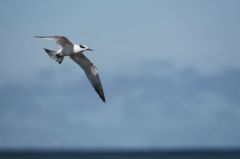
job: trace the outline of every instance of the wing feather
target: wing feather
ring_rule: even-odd
[[[74,45],[69,41],[71,40],[67,40],[69,39],[63,36],[33,36],[36,38],[40,38],[49,40],[53,40],[54,41],[62,47],[67,47],[65,46],[71,45],[69,46]]]
[[[103,101],[104,102],[105,102],[105,98],[102,86],[100,80],[100,78],[98,74],[97,69],[93,64],[86,56],[81,53],[77,53],[70,56],[70,58],[78,64],[84,71],[87,77],[94,88],[95,90]]]

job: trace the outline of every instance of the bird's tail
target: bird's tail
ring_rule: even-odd
[[[49,56],[51,58],[60,64],[63,62],[64,56],[60,56],[59,53],[58,55],[56,51],[51,50],[44,48],[45,51]]]
[[[55,59],[57,52],[55,51],[44,48],[45,52],[49,55],[50,58]]]

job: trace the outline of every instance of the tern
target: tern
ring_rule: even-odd
[[[56,42],[56,43],[60,45],[60,49],[56,51],[51,50],[44,48],[45,52],[49,55],[49,57],[53,59],[60,64],[63,62],[64,58],[64,57],[68,56],[69,57],[81,67],[84,71],[87,77],[97,93],[102,100],[104,102],[105,102],[105,98],[102,86],[100,80],[100,78],[98,74],[97,69],[94,65],[83,53],[86,51],[94,51],[87,46],[82,44],[74,44],[67,38],[63,36],[34,36],[35,38],[39,38],[43,39],[52,40]]]

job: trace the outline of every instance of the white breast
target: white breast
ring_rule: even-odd
[[[74,49],[74,53],[82,52],[84,50],[81,48],[79,47],[81,46],[74,44],[73,51]]]

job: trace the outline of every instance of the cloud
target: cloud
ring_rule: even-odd
[[[76,148],[129,147],[161,147],[165,148],[178,147],[188,147],[193,146],[197,147],[206,146],[240,146],[238,140],[240,132],[237,121],[240,121],[239,94],[240,95],[238,82],[240,77],[240,70],[230,70],[216,74],[202,75],[193,70],[176,71],[175,68],[168,64],[158,64],[154,63],[145,65],[144,68],[151,68],[152,71],[145,71],[126,76],[124,74],[116,76],[103,80],[105,91],[107,98],[107,103],[103,104],[91,87],[87,79],[82,77],[83,73],[78,75],[71,71],[63,76],[61,71],[55,73],[44,70],[37,73],[28,81],[5,81],[0,90],[0,126],[1,130],[0,135],[0,147],[15,147],[19,148],[28,147],[57,147]],[[162,68],[161,72],[158,68]]]

